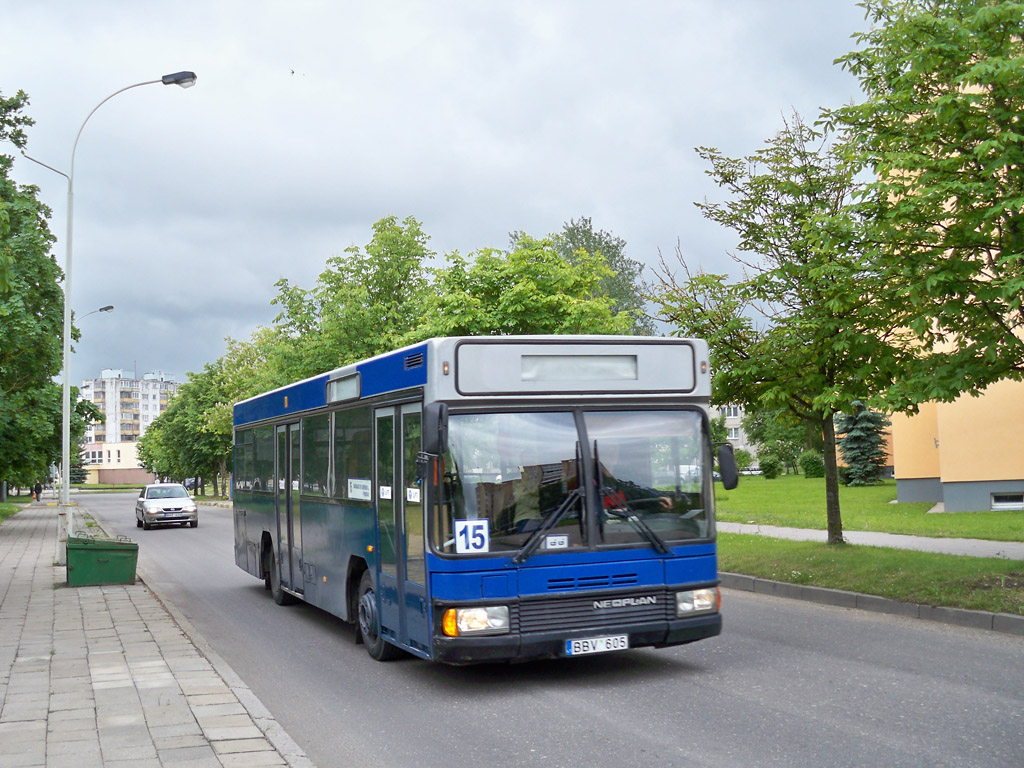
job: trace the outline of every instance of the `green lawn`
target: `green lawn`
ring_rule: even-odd
[[[1024,562],[1009,560],[958,556],[852,545],[830,546],[822,543],[789,541],[754,535],[719,533],[719,570],[779,581],[859,592],[906,602],[1024,615]]]
[[[1024,541],[1024,511],[994,512],[990,511],[928,514],[931,503],[889,503],[896,498],[895,480],[882,485],[856,488],[840,486],[840,506],[844,530],[871,531],[942,537],[959,537],[1006,541]],[[824,479],[807,479],[801,475],[767,480],[760,476],[742,476],[738,488],[724,492],[719,485],[716,494],[718,519],[722,521],[819,529],[826,529]]]

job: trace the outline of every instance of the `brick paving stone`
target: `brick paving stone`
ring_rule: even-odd
[[[32,504],[0,525],[0,767],[5,768],[80,768],[130,766],[134,768],[223,768],[227,766],[275,766],[287,763],[249,715],[256,711],[261,724],[279,727],[247,688],[243,702],[185,634],[158,599],[144,584],[66,588],[66,568],[54,566],[55,509]],[[304,755],[298,761],[310,765]]]

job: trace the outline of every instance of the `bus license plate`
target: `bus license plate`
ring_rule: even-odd
[[[625,634],[612,636],[567,640],[565,644],[566,655],[574,656],[625,650],[629,648],[629,636]]]

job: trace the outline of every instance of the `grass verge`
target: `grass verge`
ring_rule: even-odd
[[[958,537],[1005,541],[1024,541],[1024,511],[984,511],[960,513],[927,513],[933,505],[929,503],[890,503],[896,499],[895,481],[886,481],[884,485],[864,487],[840,487],[840,507],[844,529],[941,537]],[[824,479],[807,479],[803,476],[783,476],[769,481],[759,476],[743,476],[738,487],[731,491],[716,490],[717,517],[721,521],[817,529],[826,529]]]
[[[25,505],[16,503],[0,503],[0,523],[23,509]]]
[[[994,558],[981,558],[852,545],[831,546],[815,542],[798,542],[753,535],[719,533],[719,570],[779,581],[865,593],[904,602],[1024,615],[1024,562]]]

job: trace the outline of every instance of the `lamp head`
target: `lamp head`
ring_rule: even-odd
[[[174,84],[186,88],[194,86],[197,81],[197,77],[195,73],[190,71],[184,71],[162,76],[162,83],[166,85]]]
[[[99,312],[109,312],[115,309],[113,305],[108,305],[98,309]]]

